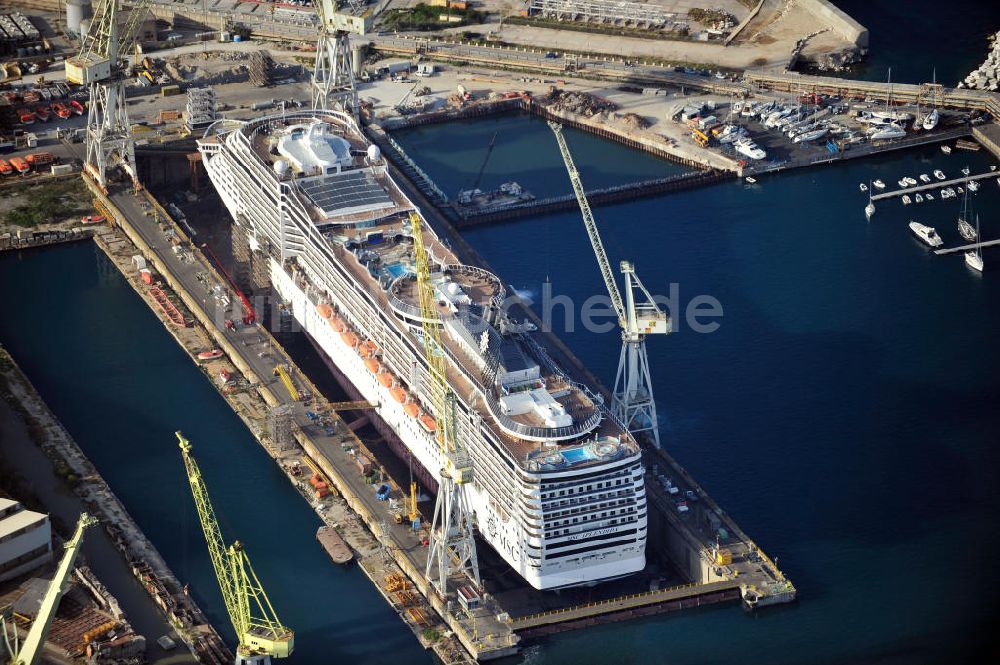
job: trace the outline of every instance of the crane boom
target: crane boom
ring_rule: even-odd
[[[555,135],[573,187],[583,218],[584,224],[596,256],[599,267],[614,308],[624,329],[627,325],[627,316],[623,300],[609,262],[579,174],[562,132],[562,126],[549,120],[549,125]]]
[[[61,599],[67,588],[67,580],[75,564],[82,543],[85,529],[97,523],[97,519],[85,512],[80,515],[73,535],[69,541],[64,544],[65,552],[43,598],[38,612],[20,649],[7,647],[14,654],[10,662],[14,665],[33,665],[38,662],[50,627]],[[7,636],[5,631],[5,641]]]
[[[279,364],[275,368],[273,373],[279,377],[281,382],[293,401],[297,401],[299,398],[299,393],[294,384],[290,376],[283,366]]]
[[[244,548],[238,540],[226,548],[199,466],[193,457],[191,444],[180,432],[176,432],[192,492],[212,563],[227,610],[239,641],[237,653],[242,657],[259,658],[264,662],[270,657],[286,657],[292,653],[294,642],[294,632],[281,624],[250,563]]]

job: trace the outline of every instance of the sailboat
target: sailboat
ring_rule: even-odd
[[[871,218],[875,212],[875,206],[872,199],[872,192],[870,187],[864,188],[868,191],[869,195],[869,200],[864,210],[866,216],[866,220],[870,222]]]
[[[975,248],[965,252],[965,263],[971,268],[980,272],[983,272],[984,264],[981,251],[981,243],[978,239],[979,233],[979,219],[977,214],[976,221],[976,227],[975,231],[977,240]]]
[[[936,70],[935,68],[933,77],[934,88],[935,92],[932,98],[932,110],[923,118],[922,125],[923,129],[927,131],[933,130],[938,124],[940,120],[940,114],[936,107]]]
[[[962,238],[970,242],[975,242],[977,238],[977,232],[967,220],[969,219],[969,199],[968,192],[964,192],[963,205],[958,218],[958,230]]]

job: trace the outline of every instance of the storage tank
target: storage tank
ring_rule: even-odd
[[[66,0],[66,13],[67,31],[74,34],[81,34],[81,24],[85,19],[89,19],[92,15],[92,7],[89,0]]]

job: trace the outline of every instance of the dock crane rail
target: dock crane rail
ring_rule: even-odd
[[[251,565],[244,546],[238,541],[227,547],[224,542],[210,498],[199,467],[193,456],[191,443],[180,432],[176,432],[192,492],[212,563],[227,611],[238,638],[237,663],[269,664],[271,657],[279,658],[290,656],[294,646],[294,632],[280,623],[273,607]]]

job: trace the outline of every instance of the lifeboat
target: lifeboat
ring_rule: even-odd
[[[358,336],[354,333],[350,331],[345,331],[347,332],[342,332],[340,336],[342,341],[349,346],[353,348],[358,344]]]
[[[427,432],[432,433],[436,431],[436,422],[434,418],[428,414],[425,413],[419,416],[418,420],[420,424]]]
[[[328,320],[329,325],[338,333],[343,332],[347,329],[346,324],[339,317],[333,317]]]
[[[372,358],[375,354],[376,347],[374,343],[369,340],[362,343],[358,348],[358,352],[362,357],[367,358]]]
[[[390,394],[394,400],[401,404],[405,404],[408,397],[408,391],[400,386],[396,386],[390,390]]]
[[[380,384],[387,388],[391,387],[394,381],[393,375],[390,372],[383,371],[376,374],[376,378]]]
[[[413,418],[417,418],[420,413],[420,409],[418,405],[413,402],[409,402],[404,405],[404,412],[408,415]]]
[[[222,357],[223,353],[220,349],[215,349],[208,351],[204,351],[198,354],[197,355],[198,360],[207,361],[217,359]]]
[[[377,360],[373,358],[370,358],[364,361],[365,366],[368,370],[374,374],[378,374],[381,369],[381,363]]]
[[[316,306],[317,313],[323,318],[329,320],[333,315],[333,309],[329,304],[325,303],[321,303]]]

